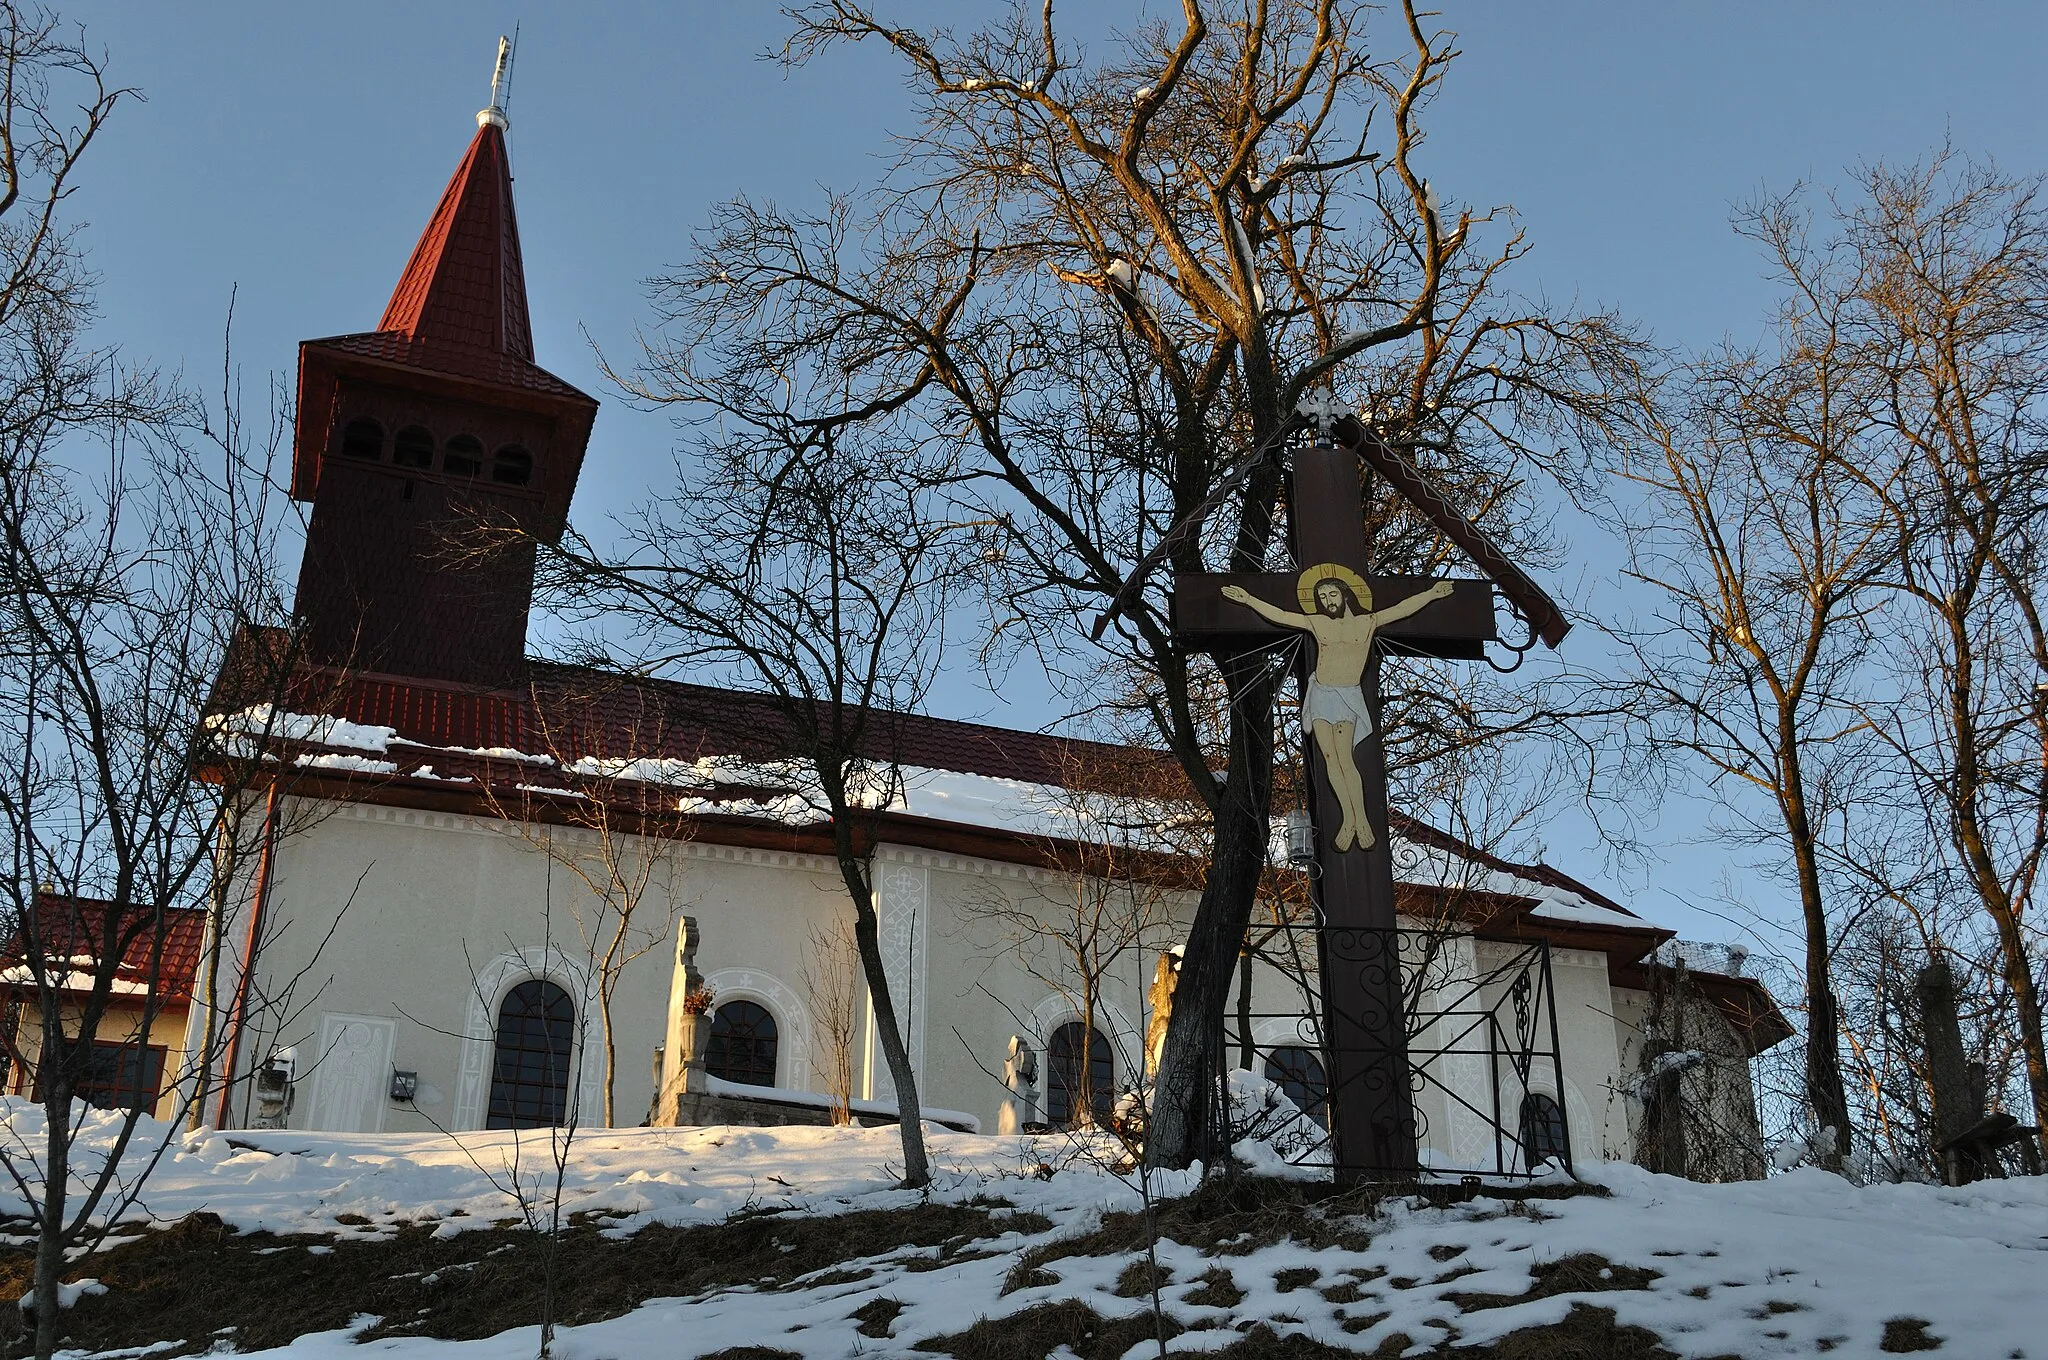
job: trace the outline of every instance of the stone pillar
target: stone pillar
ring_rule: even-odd
[[[1004,1071],[1006,1094],[999,1111],[998,1133],[1013,1134],[1023,1132],[1027,1127],[1038,1123],[1037,1092],[1038,1061],[1036,1052],[1030,1048],[1022,1036],[1013,1035],[1009,1041]]]
[[[1947,960],[1937,955],[1917,974],[1916,989],[1929,1082],[1934,1107],[1935,1139],[1937,1146],[1970,1130],[1983,1119],[1983,1103],[1974,1089],[1961,1031],[1954,975]],[[1967,1184],[1984,1176],[1983,1158],[1973,1150],[1958,1149],[1941,1158],[1944,1182],[1957,1185]]]
[[[709,1035],[708,1016],[703,1013],[705,996],[703,975],[696,965],[696,954],[701,942],[701,932],[694,916],[684,916],[678,921],[676,954],[672,978],[660,1081],[653,1123],[662,1124],[674,1123],[673,1096],[684,1089],[702,1089],[702,1057]],[[698,1074],[696,1088],[686,1087],[686,1078],[693,1064]]]

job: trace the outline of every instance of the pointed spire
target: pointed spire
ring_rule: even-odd
[[[497,118],[483,118],[471,145],[448,185],[389,302],[378,327],[436,349],[445,346],[492,351],[531,363],[533,346],[502,114],[493,104]]]

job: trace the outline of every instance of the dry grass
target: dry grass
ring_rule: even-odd
[[[481,1229],[438,1240],[430,1224],[416,1224],[382,1240],[233,1234],[212,1214],[196,1214],[167,1229],[131,1236],[73,1271],[99,1278],[111,1292],[84,1298],[64,1315],[63,1348],[99,1350],[178,1342],[165,1356],[205,1350],[222,1340],[242,1351],[278,1346],[307,1333],[338,1329],[365,1312],[386,1319],[364,1339],[404,1336],[471,1339],[538,1322],[545,1257],[542,1239],[518,1228]],[[1052,1225],[1036,1215],[991,1212],[987,1207],[926,1206],[821,1217],[756,1216],[689,1229],[650,1226],[626,1238],[605,1237],[595,1224],[580,1223],[563,1233],[555,1257],[559,1322],[576,1325],[622,1315],[646,1300],[742,1284],[776,1289],[850,1260],[921,1247],[955,1260],[973,1243],[1011,1231],[1043,1232]],[[26,1251],[0,1252],[0,1297],[26,1293],[33,1261]],[[0,1308],[0,1346],[17,1355],[27,1341],[18,1310]]]
[[[1172,1274],[1167,1268],[1153,1265],[1147,1258],[1131,1262],[1120,1274],[1112,1293],[1121,1298],[1149,1298],[1157,1289],[1161,1289],[1171,1282]]]
[[[884,1297],[871,1300],[857,1309],[849,1316],[860,1324],[855,1330],[862,1336],[879,1339],[890,1338],[895,1318],[900,1314],[905,1306],[900,1300]]]
[[[1614,1311],[1574,1301],[1565,1320],[1553,1325],[1521,1329],[1489,1345],[1457,1349],[1457,1357],[1490,1360],[1679,1360],[1675,1353],[1664,1346],[1656,1334],[1640,1326],[1618,1325]]]
[[[1183,1329],[1169,1317],[1156,1317],[1148,1310],[1119,1319],[1106,1319],[1085,1304],[1071,1300],[1040,1305],[997,1319],[983,1319],[961,1332],[924,1341],[916,1349],[951,1355],[957,1360],[1042,1360],[1063,1344],[1085,1360],[1117,1360],[1137,1344],[1163,1336],[1169,1340]]]
[[[1942,1341],[1928,1332],[1929,1322],[1923,1319],[1898,1317],[1886,1321],[1879,1349],[1883,1352],[1898,1353],[1939,1350],[1942,1346]]]
[[[1478,1293],[1447,1293],[1444,1297],[1467,1312],[1508,1306],[1563,1294],[1648,1289],[1661,1273],[1647,1268],[1614,1264],[1595,1253],[1580,1253],[1531,1267],[1533,1282],[1528,1292],[1517,1295]]]
[[[1236,1283],[1228,1270],[1219,1266],[1211,1269],[1199,1277],[1199,1286],[1184,1295],[1182,1301],[1187,1304],[1204,1307],[1233,1308],[1244,1299],[1245,1293]]]

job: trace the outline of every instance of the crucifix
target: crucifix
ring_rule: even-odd
[[[1208,651],[1239,656],[1301,639],[1302,737],[1315,849],[1312,889],[1317,910],[1323,1037],[1334,1162],[1340,1176],[1412,1176],[1418,1167],[1400,967],[1378,680],[1384,652],[1478,660],[1496,634],[1492,599],[1495,586],[1553,649],[1570,627],[1552,601],[1468,521],[1454,511],[1409,461],[1380,442],[1356,419],[1319,404],[1303,408],[1320,428],[1315,447],[1295,451],[1287,487],[1292,552],[1298,572],[1178,574],[1174,581],[1173,622],[1176,637]],[[1369,465],[1475,561],[1490,580],[1372,576],[1361,488],[1361,461]]]

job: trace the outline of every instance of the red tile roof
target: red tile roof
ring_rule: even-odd
[[[67,972],[97,972],[112,902],[38,892],[30,924],[49,977],[60,978]],[[163,914],[160,963],[156,983],[159,1000],[183,1002],[192,996],[203,947],[206,912],[193,908],[166,908]],[[114,923],[120,936],[129,938],[114,978],[130,984],[146,984],[150,977],[150,961],[159,933],[148,910],[137,906],[121,914]],[[26,963],[24,931],[17,926],[0,949],[0,963],[17,970]]]
[[[427,343],[495,352],[531,362],[534,355],[507,152],[502,130],[489,122],[480,126],[444,193],[391,297],[377,329]]]
[[[509,165],[502,130],[489,123],[479,128],[419,240],[375,330],[306,342],[307,347],[465,378],[497,386],[589,400],[585,394],[536,365]]]
[[[588,395],[527,359],[492,349],[430,340],[392,329],[305,340],[303,348],[378,361],[504,387],[586,400]]]
[[[391,727],[405,740],[431,746],[501,747],[573,761],[577,757],[694,759],[718,755],[763,760],[786,758],[791,751],[784,714],[770,695],[679,682],[631,677],[592,668],[528,661],[529,685],[521,690],[485,690],[391,676],[352,675],[327,702],[327,711],[357,723]],[[1053,785],[1116,782],[1138,765],[1178,778],[1178,769],[1164,753],[916,714],[875,713],[866,745],[870,754],[911,766]]]

